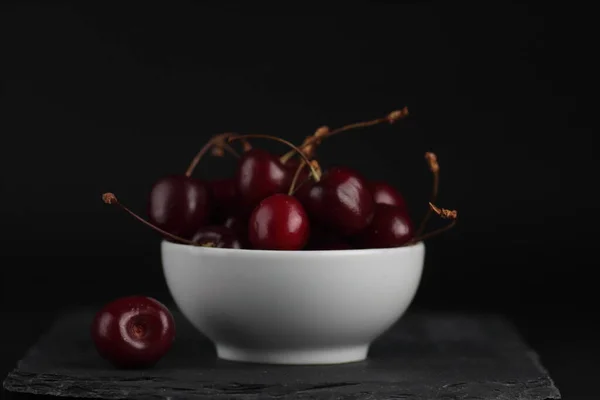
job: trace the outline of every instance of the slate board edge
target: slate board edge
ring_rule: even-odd
[[[192,398],[199,399],[218,399],[223,398],[232,399],[265,398],[280,398],[284,396],[288,399],[330,398],[334,395],[338,398],[359,399],[363,398],[378,399],[404,398],[414,400],[426,400],[470,397],[474,399],[508,399],[557,400],[561,399],[560,395],[548,375],[518,385],[512,382],[492,382],[494,388],[503,389],[497,393],[497,397],[480,397],[490,393],[490,382],[461,382],[433,389],[428,393],[417,394],[411,393],[410,388],[387,382],[349,382],[317,385],[306,387],[291,387],[287,385],[246,385],[233,382],[216,387],[208,383],[191,390],[187,388],[160,388],[150,384],[148,388],[140,390],[139,384],[131,388],[127,387],[109,389],[101,382],[96,382],[97,387],[82,390],[84,385],[78,385],[76,380],[64,380],[62,376],[41,375],[20,377],[19,371],[14,371],[4,382],[4,390],[16,393],[78,398],[127,399],[133,394],[133,398],[156,399]],[[61,379],[63,389],[58,389],[51,383]],[[41,381],[31,385],[37,378]],[[65,384],[73,386],[65,388]]]
[[[283,395],[289,399],[328,398],[335,394],[339,398],[359,399],[364,398],[374,399],[383,398],[392,398],[399,393],[410,393],[410,388],[387,382],[347,382],[293,387],[289,385],[253,385],[231,382],[217,387],[213,384],[206,383],[193,389],[172,387],[167,389],[160,385],[153,385],[153,380],[139,384],[134,381],[108,391],[102,389],[102,381],[96,382],[99,387],[82,390],[90,383],[80,379],[74,379],[59,375],[21,373],[18,368],[13,370],[3,382],[3,388],[8,392],[66,397],[114,399],[126,399],[131,392],[137,390],[136,398],[163,399],[180,397],[185,398],[210,398],[247,399],[262,395],[266,397],[279,397]],[[519,384],[508,382],[493,382],[498,388],[512,386],[513,398],[543,400],[558,400],[562,398],[560,392],[541,363],[539,355],[534,351],[530,351],[528,355],[543,374],[538,379]],[[444,386],[442,391],[435,389],[436,395],[446,398],[450,396],[457,398],[467,395],[472,396],[479,391],[489,391],[490,382],[462,382]],[[433,399],[432,393],[423,393],[423,395],[411,395],[411,399],[418,400]],[[51,384],[61,380],[60,390]],[[147,390],[138,390],[144,383],[148,386]]]
[[[222,388],[211,388],[210,384],[198,387],[193,394],[188,390],[183,390],[177,394],[177,388],[169,388],[176,393],[160,395],[154,387],[152,392],[145,393],[143,398],[160,399],[178,397],[183,394],[183,398],[190,396],[197,398],[238,398],[242,399],[253,398],[257,395],[270,396],[279,396],[284,393],[287,398],[297,399],[316,398],[323,396],[330,399],[333,394],[345,394],[342,398],[360,399],[362,395],[370,399],[399,397],[392,394],[402,392],[408,394],[405,386],[401,387],[389,382],[338,382],[307,387],[293,388],[289,386],[278,388],[271,384],[269,389],[274,389],[279,393],[269,395],[263,391],[264,388],[250,387],[243,383],[231,382],[227,384],[221,384]],[[11,371],[3,382],[3,390],[7,392],[67,397],[116,399],[129,398],[125,395],[120,396],[115,393],[109,397],[100,393],[89,391],[81,391],[81,385],[77,382],[84,383],[81,379],[75,379],[61,375],[26,373],[21,372],[19,368],[20,360],[18,366]],[[544,366],[539,355],[532,348],[527,355],[540,372],[539,378],[524,383],[521,389],[514,394],[520,399],[551,400],[562,399],[560,392]],[[58,313],[53,323],[39,335],[38,340],[50,332],[61,323],[63,318],[70,314],[87,310],[79,307],[74,309],[64,310]],[[451,385],[457,388],[471,385],[468,393],[462,392],[463,396],[471,393],[478,385],[489,384],[489,382],[464,382]],[[42,382],[45,378],[52,382],[58,380],[62,381],[63,392],[61,393]],[[526,343],[519,331],[511,320],[498,315],[507,323],[522,340]],[[427,395],[406,397],[414,400],[427,399],[432,399],[431,394]],[[35,342],[25,353],[22,359],[26,358],[35,348]],[[40,381],[37,385],[23,385],[24,381],[36,380]],[[513,385],[513,382],[493,382],[499,385]],[[460,396],[462,391],[456,390],[452,397]],[[522,397],[525,391],[536,397]],[[68,381],[74,386],[69,389],[64,387]],[[438,392],[444,399],[449,393]],[[372,393],[375,389],[380,393]],[[355,392],[348,392],[348,388]],[[241,397],[231,397],[236,395]]]
[[[553,397],[549,397],[549,399],[562,399],[562,395],[559,389],[550,375],[548,370],[546,369],[541,361],[540,355],[536,351],[532,350],[528,352],[528,355],[535,366],[542,372],[544,377],[549,381],[550,388]]]

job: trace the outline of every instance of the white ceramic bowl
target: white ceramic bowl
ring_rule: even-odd
[[[383,249],[318,251],[272,251],[228,249],[189,246],[163,241],[161,245],[163,267],[167,284],[178,307],[197,329],[215,343],[218,358],[233,361],[280,364],[334,364],[366,360],[370,344],[396,322],[406,311],[413,299],[420,282],[424,263],[425,247],[422,242],[406,247]]]

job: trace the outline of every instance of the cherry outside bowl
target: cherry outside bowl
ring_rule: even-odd
[[[230,249],[192,246],[163,241],[161,245],[163,269],[168,287],[178,307],[197,329],[214,343],[219,358],[231,361],[277,364],[336,364],[366,360],[370,344],[396,322],[410,306],[421,280],[426,246],[421,242],[410,246],[395,248],[356,250],[286,251]]]

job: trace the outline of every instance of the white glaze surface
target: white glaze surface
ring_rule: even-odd
[[[410,305],[419,286],[424,262],[425,246],[421,243],[408,247],[384,249],[319,251],[267,251],[209,248],[189,246],[164,241],[161,245],[163,267],[167,284],[179,308],[197,329],[214,342],[219,358],[236,361],[284,364],[327,364],[360,361],[366,358],[370,343],[399,319]]]

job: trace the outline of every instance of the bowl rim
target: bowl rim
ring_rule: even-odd
[[[252,256],[267,256],[298,257],[323,256],[354,256],[372,255],[392,253],[404,254],[425,248],[424,240],[417,242],[411,245],[405,246],[386,248],[352,249],[320,250],[266,250],[244,249],[221,248],[197,246],[172,242],[164,239],[161,242],[161,249],[165,247],[192,252],[196,254],[200,254],[204,253],[213,255],[217,254],[225,256],[241,255]]]

